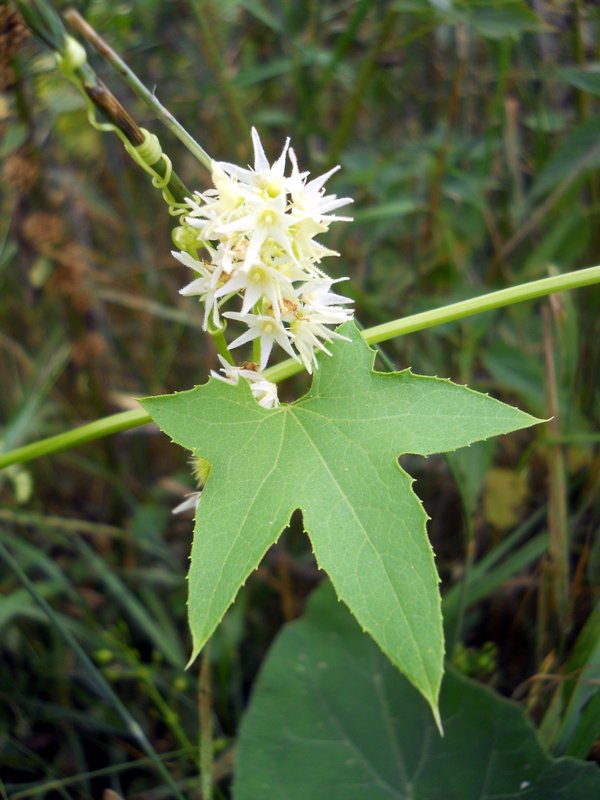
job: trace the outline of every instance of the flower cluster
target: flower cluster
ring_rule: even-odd
[[[198,276],[180,292],[185,295],[198,295],[205,308],[204,328],[211,330],[222,328],[221,316],[243,323],[248,328],[228,346],[233,349],[254,339],[260,371],[265,369],[274,344],[302,363],[310,374],[316,365],[316,351],[329,352],[324,343],[342,336],[326,326],[339,324],[351,318],[352,313],[346,306],[352,301],[332,291],[334,281],[318,267],[324,256],[339,255],[316,241],[315,236],[328,230],[331,221],[349,219],[331,213],[352,200],[325,194],[324,184],[337,168],[311,181],[307,172],[300,172],[295,155],[287,140],[280,157],[270,166],[257,133],[253,128],[254,168],[245,169],[225,162],[213,162],[212,174],[214,187],[189,199],[191,210],[182,229],[182,251],[173,254]],[[255,371],[251,379],[243,369],[241,376],[249,380],[256,397],[266,388],[257,389],[263,377]],[[222,311],[222,307],[233,297],[243,298],[238,311]],[[233,380],[233,374],[227,365],[226,379]],[[285,175],[288,158],[291,164],[291,172]],[[201,249],[207,254],[203,259],[197,255]]]

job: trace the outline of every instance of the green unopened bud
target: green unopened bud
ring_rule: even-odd
[[[63,51],[57,57],[57,62],[60,69],[66,74],[72,73],[87,62],[87,54],[83,46],[72,37],[68,35],[65,38],[65,43]]]
[[[96,651],[95,653],[95,657],[98,663],[105,665],[111,662],[113,658],[113,654],[111,650],[104,648]]]
[[[179,250],[194,253],[202,244],[198,239],[198,232],[188,225],[181,225],[174,228],[172,232],[172,241]]]

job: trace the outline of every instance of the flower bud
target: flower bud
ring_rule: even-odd
[[[180,250],[192,253],[202,246],[202,242],[199,241],[197,231],[196,231],[188,225],[181,225],[174,228],[172,232],[172,240],[175,246]]]

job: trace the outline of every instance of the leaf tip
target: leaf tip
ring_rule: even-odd
[[[191,667],[197,658],[201,650],[201,647],[194,645],[192,652],[188,661],[185,667],[186,671]]]
[[[437,699],[435,703],[430,703],[430,705],[433,716],[437,729],[441,738],[445,736],[441,717],[439,707],[439,702]]]

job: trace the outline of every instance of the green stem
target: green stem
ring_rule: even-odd
[[[490,293],[484,295],[391,321],[362,331],[361,334],[367,343],[373,344],[439,325],[455,321],[480,313],[549,295],[556,292],[574,289],[600,282],[600,265],[538,280]],[[268,379],[277,383],[301,371],[302,367],[291,358],[266,370],[265,374]]]
[[[226,339],[222,328],[214,332],[209,331],[215,343],[218,352],[229,364],[233,365],[235,362],[228,348]]]
[[[372,344],[468,317],[480,313],[545,296],[556,292],[579,288],[600,282],[600,265],[538,280],[490,293],[474,298],[388,322],[363,331],[362,335],[367,343]],[[93,440],[151,422],[151,418],[141,410],[132,410],[107,417],[76,429],[10,451],[0,455],[0,469],[77,446]],[[291,358],[266,370],[265,375],[270,381],[279,382],[303,370],[302,366]]]
[[[204,149],[160,102],[156,97],[140,80],[137,76],[120,57],[84,19],[73,9],[69,9],[64,16],[70,26],[78,31],[118,73],[133,92],[149,106],[155,113],[157,117],[208,170],[212,170],[212,159]]]
[[[151,419],[142,409],[115,414],[71,430],[12,450],[0,455],[0,469],[12,464],[30,461],[40,457],[75,447],[97,439],[151,422]]]
[[[578,288],[600,282],[600,265],[589,268],[537,280],[493,292],[477,297],[451,304],[444,307],[413,315],[376,326],[365,331],[364,339],[371,344],[467,317],[472,315],[549,295],[556,292]]]
[[[556,618],[558,625],[558,642],[553,643],[562,645],[570,627],[570,576],[569,557],[570,553],[569,526],[567,502],[567,474],[565,450],[561,444],[547,448],[548,490],[548,523],[549,541],[550,573]],[[548,428],[554,436],[560,436],[561,422],[561,414],[555,353],[556,346],[550,310],[547,306],[541,309],[544,335],[544,354],[546,378],[546,412],[549,418]]]

